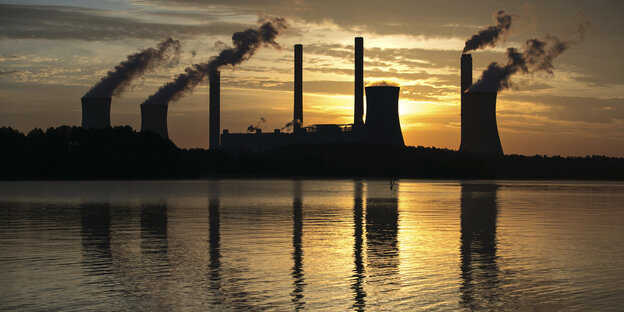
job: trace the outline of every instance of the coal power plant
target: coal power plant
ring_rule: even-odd
[[[81,99],[82,105],[82,128],[94,128],[98,129],[111,127],[110,116],[111,98],[99,97],[84,97]]]
[[[503,152],[497,127],[496,116],[496,104],[497,92],[482,92],[468,91],[472,84],[472,58],[470,54],[462,54],[461,62],[461,140],[459,150],[464,152],[488,154],[503,155]]]
[[[304,124],[303,99],[303,45],[299,44],[294,45],[294,79],[293,120],[288,122],[284,127],[265,132],[257,126],[250,126],[247,133],[231,133],[225,128],[221,133],[220,108],[220,72],[214,68],[208,73],[209,87],[209,148],[236,151],[261,151],[281,146],[297,144],[354,143],[400,146],[405,146],[399,118],[399,103],[400,87],[382,83],[375,83],[364,87],[364,58],[363,38],[355,37],[354,48],[354,97],[353,124]],[[472,58],[470,54],[464,53],[461,58],[461,141],[459,150],[464,152],[503,155],[496,119],[496,92],[470,91],[473,84],[472,69]],[[82,97],[82,127],[87,128],[103,128],[110,127],[111,97],[86,97]],[[141,115],[141,131],[152,131],[164,138],[168,138],[167,120],[168,104],[147,101],[140,105]],[[366,114],[364,110],[364,94],[366,94]]]
[[[254,129],[255,133],[230,133],[226,128],[220,136],[220,148],[227,150],[245,150],[258,151],[291,144],[315,144],[349,142],[385,145],[404,146],[398,111],[400,87],[383,85],[363,87],[363,38],[357,37],[355,41],[355,61],[354,120],[353,124],[323,124],[303,125],[303,47],[300,43],[294,46],[294,96],[293,119],[287,126],[292,126],[293,132],[284,132],[280,129],[275,129],[271,132],[262,132],[262,129]],[[218,83],[214,85],[211,81],[210,93],[211,123],[216,120],[217,126],[210,126],[211,132],[218,130],[218,120],[211,108],[215,107],[218,111],[218,104],[213,104],[213,100],[218,102]],[[363,120],[364,111],[363,102],[364,90],[367,96],[367,106],[366,119]],[[212,134],[210,148],[216,147],[212,143]],[[213,96],[214,91],[217,95]]]

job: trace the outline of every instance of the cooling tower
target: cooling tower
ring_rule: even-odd
[[[354,95],[354,128],[360,128],[363,124],[363,112],[364,114],[363,93],[364,88],[363,83],[363,37],[355,37],[355,72]]]
[[[209,76],[209,149],[218,149],[220,145],[220,71],[212,71]]]
[[[366,121],[364,125],[365,131],[365,136],[364,140],[371,143],[380,144],[399,145],[403,146],[404,142],[400,125],[398,111],[398,104],[400,87],[386,86],[371,86],[365,88],[367,103]]]
[[[301,130],[301,126],[303,122],[303,104],[302,81],[302,45],[297,43],[294,47],[294,105],[293,120],[298,122],[294,122],[294,127],[293,125],[294,132],[298,132]]]
[[[497,92],[467,92],[462,94],[461,121],[461,138],[460,151],[478,153],[485,153],[490,154],[503,155],[503,153],[496,122],[496,102]]]
[[[141,131],[152,131],[158,134],[163,138],[168,138],[167,119],[167,115],[168,105],[164,104],[140,104],[141,110]]]
[[[106,128],[111,126],[110,119],[110,114],[111,98],[81,98],[82,106],[82,128]]]

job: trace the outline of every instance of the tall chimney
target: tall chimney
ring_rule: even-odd
[[[82,104],[82,128],[106,128],[111,127],[110,118],[110,114],[111,98],[87,98],[83,97],[81,100]]]
[[[355,73],[354,96],[354,128],[360,128],[363,124],[363,114],[364,110],[363,95],[364,90],[363,81],[363,37],[355,37]]]
[[[462,54],[461,59],[461,91],[462,93],[466,91],[472,84],[472,61],[471,54]]]
[[[209,149],[218,149],[220,145],[220,72],[216,70],[209,73],[209,79],[209,145]]]
[[[460,71],[460,123],[461,127],[460,134],[461,137],[459,150],[464,150],[465,139],[468,137],[466,124],[469,123],[468,118],[468,114],[467,107],[465,101],[465,92],[469,89],[472,84],[472,61],[471,54],[462,54],[461,58]]]
[[[167,115],[168,105],[164,104],[140,104],[141,110],[141,131],[152,131],[158,134],[164,138],[168,138],[167,119]]]
[[[294,105],[293,120],[295,121],[293,126],[294,132],[299,132],[303,123],[303,105],[302,82],[302,45],[297,43],[294,47]]]

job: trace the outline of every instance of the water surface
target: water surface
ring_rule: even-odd
[[[0,191],[0,311],[46,310],[141,311],[271,310],[289,311],[302,309],[336,311],[497,310],[619,311],[624,303],[624,183],[598,182],[434,181],[401,180],[391,189],[388,181],[316,180],[220,180],[194,181],[1,182]]]

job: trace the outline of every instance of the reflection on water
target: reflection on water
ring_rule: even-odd
[[[221,284],[221,264],[220,241],[220,209],[219,188],[219,184],[212,182],[210,190],[210,196],[208,201],[209,219],[209,247],[210,251],[209,260],[209,269],[210,287],[214,290],[218,291],[220,298]]]
[[[293,310],[360,311],[467,310],[618,310],[622,305],[624,268],[624,184],[520,182],[430,182],[402,181],[392,190],[385,181],[257,181],[217,180],[213,181],[75,182],[13,182],[0,184],[0,311],[46,310],[215,311]]]
[[[293,262],[292,273],[294,288],[293,292],[291,294],[295,309],[296,310],[300,310],[304,308],[305,304],[303,290],[304,292],[305,279],[304,281],[303,260],[302,238],[303,232],[303,220],[302,185],[300,180],[294,181],[293,212],[293,235],[292,239],[293,251],[292,256]]]
[[[87,203],[80,205],[82,246],[84,267],[87,275],[97,275],[110,274],[112,265],[111,238],[110,228],[111,224],[111,209],[109,203]]]
[[[363,181],[355,181],[354,186],[353,214],[354,232],[354,269],[352,289],[354,290],[354,301],[353,308],[358,311],[364,311],[366,300],[366,294],[364,286],[365,271],[363,257],[363,203],[362,197],[363,189]]]
[[[498,277],[499,271],[496,261],[496,222],[498,210],[496,197],[498,186],[494,184],[483,184],[461,183],[461,190],[461,271],[462,285],[460,289],[462,293],[461,298],[463,306],[471,310],[481,310],[487,307],[491,308],[497,304],[497,296],[499,284]]]

